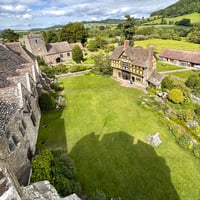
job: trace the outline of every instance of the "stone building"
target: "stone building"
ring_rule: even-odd
[[[114,50],[110,58],[111,62],[111,66],[113,69],[113,77],[114,77],[118,79],[127,80],[131,81],[133,84],[136,83],[140,84],[146,87],[149,86],[159,87],[161,80],[164,77],[155,71],[156,67],[156,58],[154,52],[154,47],[149,47],[148,49],[144,49],[140,46],[132,47],[129,46],[129,41],[126,40],[124,43],[124,46],[117,46]]]
[[[72,50],[75,45],[79,46],[84,54],[84,49],[81,43],[80,42],[76,43],[71,43],[70,45],[67,41],[54,43],[45,44],[43,36],[40,34],[32,34],[31,32],[31,34],[24,36],[24,39],[26,48],[36,56],[39,56],[43,58],[47,64],[51,64],[64,63],[70,61],[72,61]]]
[[[175,65],[186,67],[192,67],[200,69],[200,54],[199,52],[183,51],[167,49],[163,49],[161,53],[160,54],[160,59],[161,61],[169,63]]]
[[[31,159],[35,152],[35,151],[41,114],[38,102],[38,97],[42,90],[50,89],[50,81],[40,70],[38,66],[37,61],[34,55],[24,48],[17,42],[13,43],[0,43],[0,200],[7,200],[61,200],[61,199],[56,190],[47,180],[29,185],[29,180],[31,173]],[[79,200],[79,198],[75,195],[74,199]]]

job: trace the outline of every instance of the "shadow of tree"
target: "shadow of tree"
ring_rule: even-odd
[[[141,141],[134,141],[133,137],[124,132],[116,132],[104,135],[102,138],[94,133],[92,133],[81,139],[74,147],[70,153],[70,155],[75,161],[78,172],[79,179],[86,194],[89,195],[98,189],[106,193],[111,197],[120,197],[126,200],[132,200],[136,199],[143,200],[176,200],[180,199],[171,181],[169,168],[166,164],[165,159],[157,155],[153,147]]]

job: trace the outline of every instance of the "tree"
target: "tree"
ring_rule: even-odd
[[[51,30],[48,30],[46,34],[46,38],[45,42],[48,43],[53,43],[58,42],[58,37],[55,31]]]
[[[171,90],[174,86],[173,81],[168,77],[166,77],[162,80],[161,85],[162,90],[163,89],[167,89]]]
[[[124,23],[123,22],[122,31],[125,38],[125,40],[130,40],[130,45],[133,46],[133,35],[135,34],[135,30],[134,26],[135,22],[134,18],[131,18],[130,15],[126,15],[125,17],[126,19]]]
[[[81,49],[78,45],[75,45],[72,50],[72,58],[75,62],[80,63],[81,63],[82,60],[83,62],[83,53]]]
[[[15,33],[13,30],[9,29],[5,29],[1,34],[1,38],[2,37],[4,41],[8,42],[12,42],[20,40],[19,39],[19,34]]]
[[[48,93],[50,92],[43,92],[41,96],[39,98],[39,105],[41,109],[41,110],[46,111],[52,110],[54,109],[56,104],[55,105],[55,101],[54,98]]]
[[[187,38],[186,36],[187,41],[195,43],[200,44],[200,28],[196,27],[194,28],[188,33]]]
[[[109,55],[106,55],[100,54],[95,56],[94,55],[95,66],[93,70],[94,73],[104,75],[112,75],[112,69],[110,63]]]
[[[66,25],[63,27],[62,28],[59,32],[59,37],[60,41],[67,41],[71,43],[76,42],[81,42],[83,45],[87,40],[88,36],[88,32],[87,31],[84,27],[84,24],[79,22],[73,22],[75,23],[70,23]]]
[[[178,25],[187,26],[191,26],[191,22],[190,19],[184,18],[179,21],[174,24]]]
[[[179,104],[177,103],[182,103],[184,99],[184,98],[182,90],[178,89],[179,88],[175,88],[171,90],[170,91],[168,95],[169,100],[170,100],[174,103]]]
[[[197,75],[192,75],[190,76],[189,76],[185,83],[187,87],[191,88],[192,89],[200,88],[200,77]]]

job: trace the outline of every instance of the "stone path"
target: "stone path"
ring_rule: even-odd
[[[113,79],[120,83],[121,86],[131,88],[139,89],[146,93],[147,93],[146,88],[145,86],[141,85],[136,83],[130,84],[130,81],[128,80],[123,80],[112,77],[112,79]]]
[[[171,70],[162,72],[158,72],[161,74],[165,74],[177,72],[188,71],[194,70],[194,68],[192,67],[188,67],[183,69]]]

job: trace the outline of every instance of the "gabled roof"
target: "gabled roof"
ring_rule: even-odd
[[[50,43],[46,45],[47,53],[48,54],[56,54],[63,53],[69,51],[71,51],[72,50],[68,42],[64,41],[66,42],[64,42]]]
[[[148,83],[149,82],[154,85],[157,86],[159,86],[164,77],[164,75],[159,73],[155,71],[154,71],[148,79]]]
[[[152,61],[151,59],[153,55],[153,48],[145,49],[139,46],[133,47],[124,48],[123,46],[119,46],[115,48],[112,55],[111,55],[110,59],[114,60],[118,60],[122,54],[126,54],[129,60],[131,60],[132,64],[138,66],[144,67],[148,67],[151,61]]]
[[[11,50],[24,59],[25,61],[30,62],[34,62],[35,58],[36,60],[35,56],[26,49],[21,46],[20,42],[14,42],[10,43],[5,43],[6,46]]]
[[[200,53],[196,52],[184,51],[172,50],[168,49],[164,49],[160,54],[160,57],[167,58],[171,59],[176,60],[182,61],[189,62],[196,64],[200,64]]]

